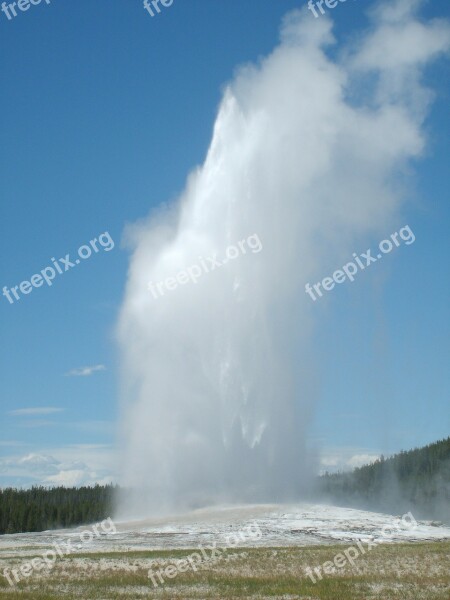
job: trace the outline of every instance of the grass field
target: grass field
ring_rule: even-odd
[[[108,600],[149,598],[176,599],[240,599],[367,600],[450,600],[450,542],[383,545],[356,559],[353,567],[347,565],[313,583],[306,573],[307,567],[316,568],[340,553],[348,546],[325,546],[229,550],[216,563],[194,571],[191,567],[172,578],[166,578],[156,589],[148,577],[149,567],[155,572],[188,557],[194,550],[177,550],[73,555],[59,560],[51,571],[35,572],[14,587],[10,586],[4,577],[0,577],[0,596],[9,599],[59,600],[62,596],[68,600]],[[0,574],[5,567],[17,568],[27,560],[2,556],[0,562]]]

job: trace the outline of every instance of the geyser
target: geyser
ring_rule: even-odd
[[[376,10],[370,30],[353,46],[333,60],[331,22],[325,17],[315,20],[305,11],[289,13],[284,22],[279,46],[259,64],[242,68],[224,93],[205,163],[191,174],[179,202],[127,231],[133,248],[128,281],[118,329],[123,369],[122,484],[134,489],[121,510],[135,516],[221,502],[279,501],[296,499],[303,490],[314,467],[305,444],[314,398],[308,342],[312,315],[317,308],[304,293],[304,284],[343,260],[357,243],[381,232],[385,236],[400,204],[406,162],[421,153],[424,144],[421,128],[429,96],[419,83],[419,70],[428,60],[449,47],[448,29],[438,21],[425,25],[414,19],[413,2],[398,2]],[[148,283],[166,281],[208,256],[224,257],[226,249],[254,234],[261,240],[262,252],[245,254],[210,272],[157,298],[148,290]]]

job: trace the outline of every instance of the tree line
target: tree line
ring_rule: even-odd
[[[401,452],[386,459],[382,456],[372,464],[357,468],[351,472],[327,473],[320,477],[319,486],[323,495],[332,502],[398,514],[405,510],[415,511],[415,515],[422,518],[437,519],[450,522],[450,437],[423,447]]]
[[[372,464],[357,468],[350,472],[326,473],[319,478],[319,488],[321,497],[332,503],[397,514],[411,510],[416,517],[443,520],[450,524],[450,437],[424,447],[400,453],[386,459],[382,456]],[[27,490],[12,488],[0,489],[0,534],[35,532],[51,529],[74,527],[104,520],[113,515],[115,499],[120,486],[110,484],[75,488],[35,486]]]
[[[11,488],[0,489],[0,534],[43,531],[49,529],[73,527],[94,522],[102,521],[112,515],[114,506],[114,498],[118,487],[111,485],[100,485],[71,488],[60,487],[48,488],[41,486],[36,486],[27,490]]]

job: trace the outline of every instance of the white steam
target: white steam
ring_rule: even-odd
[[[309,12],[292,12],[283,23],[280,45],[260,65],[243,67],[224,93],[205,163],[192,174],[178,203],[128,232],[134,247],[119,327],[123,369],[123,414],[122,483],[136,490],[123,508],[134,514],[225,501],[279,501],[298,497],[313,467],[304,447],[314,393],[308,378],[308,329],[313,305],[303,288],[314,274],[330,272],[329,257],[345,256],[358,236],[383,231],[400,205],[399,184],[408,161],[422,152],[424,144],[422,125],[430,95],[420,84],[420,71],[429,60],[449,49],[449,28],[441,22],[422,24],[414,17],[413,2],[403,1],[376,9],[371,30],[344,52],[337,53],[328,18],[314,19]],[[154,298],[147,285],[168,279],[216,252],[221,260],[227,247],[247,238],[256,233],[262,245],[261,252],[248,251],[214,271]]]

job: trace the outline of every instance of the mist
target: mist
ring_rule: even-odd
[[[449,28],[439,21],[422,23],[415,14],[419,2],[388,3],[372,12],[367,30],[338,51],[328,16],[315,20],[307,10],[290,12],[281,24],[279,45],[257,64],[242,65],[224,91],[205,162],[190,173],[182,196],[126,230],[126,240],[132,252],[118,331],[122,374],[121,439],[121,484],[134,491],[122,499],[121,512],[135,517],[220,503],[279,502],[299,499],[307,492],[317,468],[315,454],[309,450],[308,435],[317,398],[309,349],[311,330],[318,312],[303,288],[316,274],[328,274],[331,256],[333,267],[373,236],[388,233],[407,195],[409,168],[425,149],[424,121],[433,96],[421,83],[422,68],[449,48]],[[189,277],[195,264],[201,269],[201,277]],[[257,252],[246,242],[251,238],[260,242]],[[225,263],[213,269],[210,257]]]

